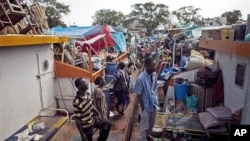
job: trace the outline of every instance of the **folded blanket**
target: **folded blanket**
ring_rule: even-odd
[[[207,108],[206,111],[210,113],[211,113],[212,117],[213,116],[218,120],[231,120],[231,117],[232,113],[230,109],[224,106],[218,106],[216,107]]]
[[[225,122],[217,120],[215,120],[217,119],[208,112],[202,112],[198,114],[199,119],[203,127],[207,130],[212,128],[215,127],[219,126],[224,124]]]
[[[212,113],[206,112],[202,112],[198,114],[199,119],[201,124],[204,128],[208,136],[210,135],[208,134],[212,132],[216,132],[219,133],[217,132],[223,133],[228,132],[227,126],[227,122],[225,121],[220,121],[216,119],[213,115],[210,114]]]

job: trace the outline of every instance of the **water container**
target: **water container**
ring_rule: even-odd
[[[187,94],[188,94],[189,86],[188,84],[181,84],[175,83],[174,86],[175,95],[175,99],[178,100],[184,101]]]
[[[108,75],[114,75],[114,74],[117,70],[118,65],[116,64],[118,63],[112,62],[107,62],[106,65],[105,70],[105,74]]]

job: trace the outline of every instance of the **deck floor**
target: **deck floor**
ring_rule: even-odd
[[[116,115],[108,120],[110,120],[112,124],[110,133],[107,141],[122,141],[124,140],[123,137],[125,135],[125,131],[128,126],[128,121],[128,120],[131,116],[131,111],[133,110],[135,102],[136,96],[135,98],[135,94],[130,94],[130,103],[127,109],[125,110],[124,115],[121,116],[119,115],[113,110],[111,111]],[[69,121],[63,126],[51,140],[56,141],[62,141],[66,139],[70,141],[81,141],[80,135],[77,129],[74,121],[72,122]],[[139,126],[138,122],[136,122],[135,121],[134,125],[129,125],[129,126],[133,126],[131,137],[130,141],[138,141],[139,139]],[[93,140],[96,140],[99,134],[99,130],[98,132],[97,130],[93,137]],[[136,79],[139,72],[136,72],[133,76],[132,78],[134,79],[133,81],[135,82],[135,78]],[[132,115],[136,117],[138,115]],[[137,121],[137,117],[136,119],[135,117],[136,121]]]

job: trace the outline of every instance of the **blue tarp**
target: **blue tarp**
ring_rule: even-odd
[[[64,27],[66,28],[59,26],[55,26],[57,27],[54,27],[48,30],[47,33],[47,34],[52,35],[64,36],[75,37],[81,37],[88,32],[95,29],[97,27],[92,26],[80,27],[73,26],[69,27]]]
[[[121,32],[112,32],[112,35],[115,41],[115,49],[113,50],[118,51],[125,52],[126,50],[126,41],[123,33]]]

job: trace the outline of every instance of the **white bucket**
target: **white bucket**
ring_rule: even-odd
[[[57,95],[56,97],[58,108],[67,110],[69,114],[70,112],[70,114],[74,113],[74,109],[73,104],[74,96],[65,96]]]

